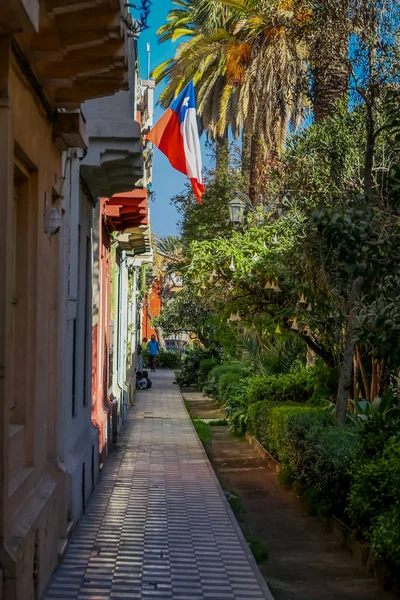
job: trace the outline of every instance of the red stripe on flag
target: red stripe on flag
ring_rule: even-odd
[[[146,137],[151,142],[165,154],[174,168],[187,176],[186,162],[182,136],[178,119],[178,115],[173,110],[169,108]]]
[[[190,179],[194,193],[199,203],[202,204],[202,196],[204,192],[204,185],[199,183],[197,179],[190,178],[192,179]]]

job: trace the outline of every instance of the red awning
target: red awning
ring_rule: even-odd
[[[148,225],[148,208],[147,189],[144,188],[114,195],[104,203],[104,212],[113,230],[118,231],[124,231],[127,229]]]

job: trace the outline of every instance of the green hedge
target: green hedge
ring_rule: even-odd
[[[311,398],[313,391],[310,387],[310,372],[306,369],[301,369],[293,373],[263,377],[261,376],[255,377],[249,381],[249,386],[247,394],[247,400],[249,404],[260,401],[279,402],[291,402],[304,403]]]
[[[347,512],[354,525],[366,532],[366,536],[375,550],[381,555],[400,565],[400,447],[398,443],[388,443],[381,455],[366,460],[362,462],[355,460],[352,470],[352,477]]]
[[[303,486],[315,490],[315,501],[324,512],[332,512],[339,516],[343,515],[350,483],[348,468],[351,458],[357,451],[360,445],[360,437],[357,429],[352,426],[341,426],[334,423],[328,413],[318,408],[285,404],[279,405],[273,402],[258,402],[249,407],[248,427],[260,442],[282,465],[286,473],[290,473],[291,478]]]
[[[232,362],[228,363],[224,363],[217,366],[212,369],[210,373],[210,378],[218,383],[220,377],[227,373],[235,373],[241,376],[243,376],[247,373],[247,369],[241,363],[237,362]]]
[[[393,509],[387,510],[382,514],[377,516],[368,532],[367,537],[372,547],[376,553],[392,563],[398,568],[400,567],[400,507],[398,502]]]
[[[290,449],[289,467],[296,473],[296,479],[303,485],[316,490],[320,506],[327,512],[343,517],[346,506],[350,483],[349,468],[353,457],[359,452],[360,444],[360,431],[351,425],[342,426],[332,421],[325,411],[312,411],[291,416],[287,424],[287,443]]]

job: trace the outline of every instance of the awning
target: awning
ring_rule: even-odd
[[[113,230],[118,231],[136,230],[136,228],[149,228],[147,189],[143,188],[128,192],[116,194],[106,201],[104,211],[108,222]]]

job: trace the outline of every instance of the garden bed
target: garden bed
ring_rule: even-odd
[[[375,554],[369,545],[365,542],[358,539],[356,532],[349,527],[338,518],[334,516],[319,516],[318,518],[324,525],[327,532],[332,533],[349,549],[360,566],[366,569],[368,573],[377,579],[384,590],[390,591],[400,597],[400,588],[398,579],[393,576],[391,567],[381,558]],[[276,472],[280,471],[281,467],[280,463],[264,448],[256,438],[248,433],[246,433],[246,439],[259,456],[266,461],[268,467]]]
[[[340,536],[340,529],[335,530],[331,519],[324,521],[306,514],[302,505],[294,493],[278,483],[277,469],[280,465],[261,446],[254,438],[250,438],[252,445],[247,444],[246,438],[237,436],[230,432],[226,426],[209,427],[204,445],[233,510],[259,563],[260,570],[271,589],[276,600],[340,600],[394,600],[395,596],[381,590],[379,583],[364,570],[356,557],[351,555]],[[199,417],[198,409],[202,406],[201,417],[207,419],[207,413],[204,409],[205,400],[210,410],[209,417],[219,409],[217,402],[201,398],[198,393],[184,397],[193,417]]]

